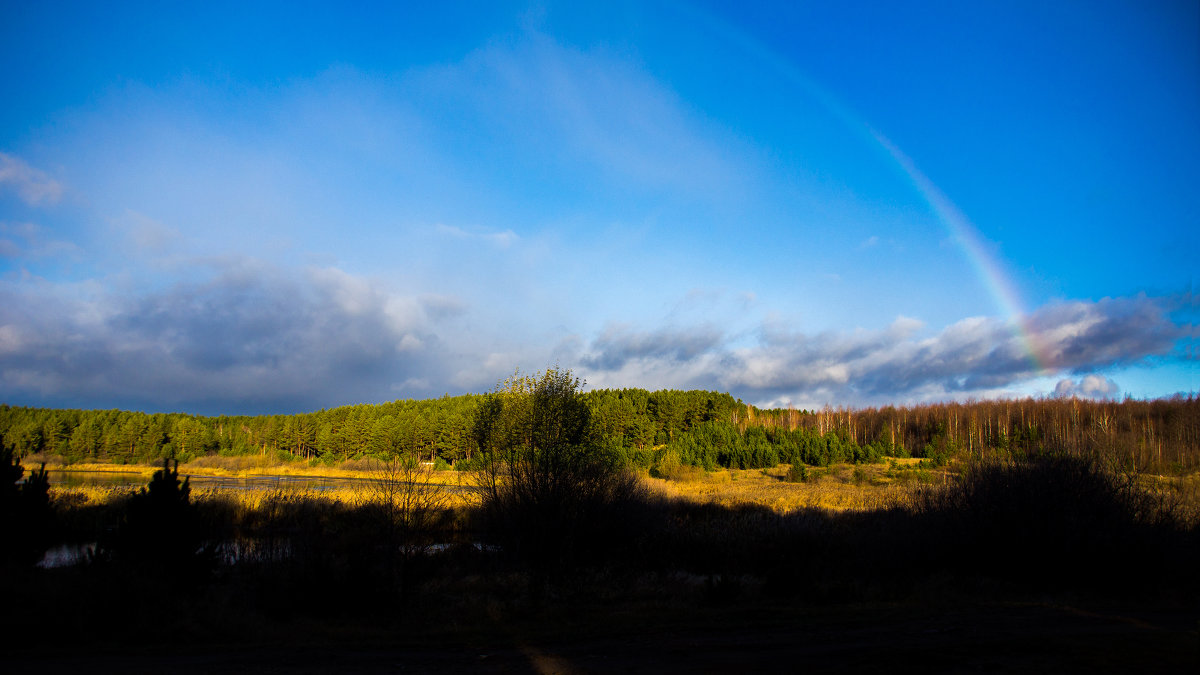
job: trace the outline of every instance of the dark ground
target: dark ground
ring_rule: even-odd
[[[828,608],[746,607],[632,614],[619,610],[585,616],[565,610],[468,629],[448,627],[396,632],[351,630],[306,640],[303,626],[296,625],[294,634],[259,643],[152,644],[109,647],[20,650],[5,662],[9,673],[54,673],[107,672],[140,673],[371,673],[478,672],[486,673],[833,672],[1159,672],[1200,672],[1200,614],[1194,611],[1080,607],[1061,604],[991,603],[954,606],[859,605]]]
[[[62,522],[120,522],[111,532],[75,527],[106,550],[86,564],[56,570],[14,566],[0,573],[0,671],[23,673],[314,673],[481,672],[485,673],[842,672],[1200,673],[1200,529],[1077,460],[981,467],[916,507],[847,514],[635,500],[596,504],[565,524],[549,518],[563,512],[476,513],[453,546],[407,555],[405,534],[375,506],[347,507],[311,499],[280,499],[251,514],[211,503],[198,510],[170,480],[114,510]],[[230,565],[201,543],[239,540],[254,543]]]

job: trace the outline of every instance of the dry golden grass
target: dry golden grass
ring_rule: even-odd
[[[805,508],[819,508],[837,511],[873,509],[904,502],[916,484],[942,479],[942,474],[917,469],[918,460],[893,460],[891,464],[847,465],[808,469],[808,481],[796,483],[786,481],[789,465],[769,469],[704,471],[694,467],[682,467],[668,480],[645,478],[646,484],[657,493],[675,498],[726,505],[759,504],[782,513]],[[379,471],[360,462],[337,467],[311,466],[306,463],[271,464],[254,457],[209,457],[180,466],[181,475],[234,477],[275,476],[379,479]],[[454,471],[420,471],[421,482],[447,487],[447,508],[461,508],[474,504],[477,496],[469,488],[475,484],[472,473]],[[360,484],[318,490],[298,487],[284,487],[290,498],[324,499],[349,505],[367,504],[379,499],[379,490]],[[82,486],[56,486],[51,489],[56,498],[67,498],[74,504],[103,503],[136,491],[137,487]],[[227,499],[247,508],[256,508],[274,497],[275,490],[233,490],[193,486],[194,499]],[[139,471],[149,480],[156,466],[93,464],[72,464],[69,469],[92,471]]]
[[[383,493],[371,486],[362,484],[318,490],[309,488],[285,486],[271,489],[251,489],[193,488],[191,495],[195,501],[214,500],[230,501],[242,507],[256,509],[282,494],[293,500],[298,499],[325,500],[352,506],[366,505],[377,502],[384,498]],[[74,506],[98,505],[125,498],[137,491],[139,487],[123,486],[101,486],[93,485],[65,486],[55,485],[49,490],[52,500]],[[446,490],[439,504],[450,509],[468,507],[478,502],[475,493],[469,490]]]
[[[48,460],[45,465],[48,471],[72,471],[110,473],[131,473],[143,475],[148,482],[155,471],[161,468],[161,464],[156,466],[133,464],[126,464],[122,465],[109,463],[90,462],[67,464]],[[41,467],[41,461],[32,461],[29,456],[20,462],[27,474]]]
[[[668,497],[727,506],[750,504],[764,506],[780,513],[812,508],[834,511],[863,511],[914,504],[920,492],[948,484],[954,480],[955,469],[925,467],[919,459],[891,459],[881,464],[861,465],[841,464],[823,468],[808,467],[805,482],[787,482],[790,465],[781,465],[773,469],[721,470],[706,473],[698,469],[674,472],[669,480],[643,478],[649,488]],[[1161,504],[1163,509],[1186,523],[1200,522],[1200,473],[1181,477],[1141,475],[1135,477],[1136,487],[1153,495]]]
[[[918,486],[946,481],[946,471],[919,468],[920,460],[898,459],[885,464],[865,465],[840,464],[828,467],[807,469],[807,480],[803,482],[788,482],[789,464],[770,469],[720,470],[707,473],[697,470],[669,480],[645,478],[650,488],[669,497],[728,506],[755,504],[783,513],[801,509],[816,508],[834,511],[864,511],[908,503]]]
[[[115,500],[122,499],[136,492],[137,488],[125,486],[80,485],[76,486],[61,486],[55,485],[50,487],[50,496],[52,501],[77,507],[105,504]]]
[[[180,466],[180,475],[193,475],[244,478],[249,477],[280,476],[324,478],[378,479],[383,468],[381,463],[376,460],[349,460],[335,466],[302,462],[279,463],[264,457],[255,456],[243,457],[229,457],[212,456],[197,459]],[[440,485],[456,487],[470,485],[469,475],[454,470],[436,471],[422,471],[421,475],[424,482]]]
[[[1168,476],[1146,475],[1137,476],[1136,485],[1156,499],[1163,509],[1172,513],[1181,521],[1187,523],[1200,523],[1200,472],[1184,476]]]
[[[918,459],[891,459],[884,463],[865,465],[840,464],[828,467],[808,467],[805,482],[788,482],[789,464],[770,469],[722,470],[707,472],[695,467],[681,467],[667,480],[645,477],[644,482],[654,492],[673,498],[730,506],[755,503],[781,513],[811,508],[835,511],[863,511],[910,504],[917,491],[932,485],[942,485],[951,480],[951,470],[923,467]],[[261,463],[255,458],[230,458],[214,457],[181,466],[181,474],[235,477],[278,476],[379,479],[379,471],[360,461],[332,467],[295,463],[284,465]],[[1200,473],[1182,477],[1138,476],[1138,486],[1171,503],[1171,510],[1190,523],[1200,520]],[[421,470],[420,482],[446,487],[446,508],[465,508],[477,503],[477,495],[469,488],[476,484],[474,475],[470,472]],[[325,489],[283,488],[291,498],[325,499],[349,505],[368,504],[381,498],[378,490],[362,484]],[[126,496],[138,488],[110,486],[53,486],[52,494],[73,504],[101,504]],[[198,499],[231,499],[248,508],[255,508],[271,495],[273,490],[233,490],[193,486],[193,496]],[[156,466],[93,464],[70,464],[72,470],[140,472],[148,482]]]
[[[200,490],[196,495],[197,499],[232,497],[240,504],[249,508],[257,508],[270,499],[275,499],[281,491],[292,498],[307,499],[323,499],[352,506],[362,506],[380,502],[389,499],[395,500],[403,497],[363,485],[348,486],[323,490],[282,488],[278,491],[268,490],[245,490],[233,491],[217,489]],[[477,496],[471,491],[448,490],[438,493],[437,508],[453,509],[467,507],[477,503]]]

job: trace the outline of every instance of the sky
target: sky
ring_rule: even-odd
[[[1196,392],[1200,303],[1193,291],[1200,245],[1200,2],[1069,1],[720,3],[687,1],[363,3],[29,3],[1,0],[0,10],[0,345],[0,404],[224,414],[294,413],[346,405],[489,391],[514,371],[569,368],[591,388],[719,389],[761,407],[857,407],[1012,397],[1154,398]]]

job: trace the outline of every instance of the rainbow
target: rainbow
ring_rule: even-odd
[[[797,86],[855,133],[863,134],[866,141],[884,151],[907,177],[912,185],[928,204],[951,238],[960,248],[1000,310],[1012,325],[1014,333],[1037,375],[1047,375],[1052,358],[1035,331],[1019,294],[1002,264],[988,249],[975,227],[948,197],[892,141],[872,127],[834,96],[786,60],[772,52],[761,43],[708,13],[693,7],[680,7],[683,11],[730,43],[735,45],[770,67],[785,79]]]
[[[865,128],[877,144],[884,149],[904,172],[947,230],[952,239],[962,250],[978,276],[1001,310],[1013,324],[1015,333],[1038,375],[1048,372],[1049,354],[1034,331],[1019,294],[999,260],[989,252],[978,231],[950,199],[916,166],[914,162],[883,134],[863,123]]]

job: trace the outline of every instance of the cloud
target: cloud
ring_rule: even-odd
[[[1104,299],[1094,303],[1076,302],[1050,306],[1035,313],[1029,323],[1031,344],[1039,350],[1047,368],[1083,374],[1099,365],[1103,366],[1127,363],[1132,355],[1164,354],[1175,340],[1184,337],[1185,327],[1178,325],[1168,317],[1171,307],[1164,300],[1138,296],[1130,298]]]
[[[1114,398],[1120,390],[1116,382],[1106,377],[1094,374],[1085,376],[1078,381],[1068,378],[1058,381],[1054,390],[1054,396],[1065,398],[1084,398],[1107,399]]]
[[[107,92],[92,107],[68,112],[47,143],[55,166],[65,166],[81,213],[67,213],[55,225],[87,247],[87,269],[98,277],[137,276],[151,285],[162,285],[182,258],[245,252],[284,267],[303,260],[385,278],[414,295],[432,292],[466,298],[483,325],[507,324],[495,348],[506,353],[535,334],[551,342],[569,331],[593,330],[607,319],[640,317],[670,282],[683,281],[678,267],[696,264],[673,245],[684,214],[690,227],[703,228],[715,203],[725,203],[726,187],[756,183],[754,149],[683,100],[637,60],[601,47],[577,49],[536,33],[493,42],[445,64],[366,72],[349,65],[259,88],[233,88],[188,79],[153,87],[136,83]],[[0,236],[0,255],[19,256],[21,241]],[[425,308],[431,312],[463,312],[443,303]],[[588,268],[608,270],[600,286]]]
[[[139,252],[143,252],[151,254],[160,254],[182,242],[183,238],[180,232],[175,228],[168,226],[145,215],[132,210],[127,210],[123,217],[114,221],[117,226],[124,231],[126,236]]]
[[[82,249],[72,242],[47,238],[44,229],[33,223],[25,222],[21,223],[0,223],[0,257],[13,259],[22,258],[30,260],[70,257],[77,258],[82,256]]]
[[[742,370],[734,369],[725,376],[731,387],[750,383],[765,394],[794,393],[808,387],[825,387],[847,399],[883,401],[931,388],[941,396],[984,391],[1010,386],[1040,373],[1026,348],[1026,339],[1015,331],[1009,322],[994,318],[968,318],[955,323],[931,338],[913,339],[895,326],[889,331],[827,336],[815,340],[801,336],[738,355]],[[1182,330],[1168,317],[1162,301],[1139,297],[1063,304],[1042,308],[1032,317],[1029,341],[1042,346],[1048,356],[1042,365],[1054,372],[1086,371],[1141,362],[1150,357],[1168,353]]]
[[[500,248],[507,248],[519,239],[518,235],[510,229],[499,232],[481,231],[469,232],[459,227],[442,224],[437,224],[434,229],[438,234],[462,240],[476,240],[488,242]]]
[[[32,167],[18,157],[0,152],[0,186],[10,186],[24,202],[32,206],[56,202],[62,197],[63,186],[42,171]]]
[[[1030,318],[1030,335],[1021,335],[1010,322],[989,316],[963,319],[930,336],[920,337],[921,321],[900,316],[886,330],[821,333],[814,335],[788,331],[774,323],[765,323],[755,345],[736,347],[714,329],[635,332],[627,328],[608,329],[591,342],[580,361],[586,372],[608,383],[616,373],[632,379],[621,386],[666,386],[638,373],[651,373],[678,386],[721,389],[767,405],[785,400],[858,405],[996,395],[1042,374],[1026,346],[1032,342],[1044,350],[1044,365],[1051,373],[1085,373],[1106,368],[1135,364],[1168,354],[1187,330],[1170,318],[1167,299],[1140,296],[1087,302],[1070,302],[1043,307]],[[1086,395],[1104,395],[1116,385],[1091,374],[1072,389]]]
[[[485,130],[472,150],[482,153],[497,153],[494,158],[541,173],[552,182],[568,180],[592,193],[597,179],[613,182],[624,190],[644,191],[660,195],[672,192],[707,201],[717,195],[745,190],[747,169],[738,158],[748,150],[744,141],[713,123],[639,65],[604,49],[581,49],[565,45],[544,34],[529,31],[522,40],[491,43],[455,64],[427,69],[417,74],[426,101],[452,110],[455,121],[470,116],[470,126]]]
[[[246,259],[228,261],[200,282],[177,283],[161,290],[124,294],[99,289],[94,284],[76,287],[42,281],[0,284],[0,398],[33,398],[54,405],[105,407],[119,405],[152,410],[174,409],[212,412],[297,411],[358,402],[376,402],[392,398],[396,386],[447,380],[438,325],[454,298],[420,299],[399,296],[376,284],[332,268],[289,272]]]
[[[592,352],[581,360],[586,367],[598,370],[619,370],[632,360],[661,360],[681,362],[691,360],[718,345],[723,337],[716,328],[704,328],[687,332],[663,330],[650,333],[633,331],[628,326],[610,325],[591,345]]]
[[[439,294],[425,294],[418,299],[426,315],[435,320],[456,317],[465,313],[467,308],[465,303],[461,299],[454,296]]]
[[[388,284],[332,267],[285,269],[246,257],[226,257],[180,267],[170,283],[113,285],[111,280],[57,283],[27,276],[0,280],[0,400],[11,403],[75,407],[114,407],[202,412],[285,412],[454,391],[482,391],[517,366],[536,369],[554,360],[579,372],[592,387],[702,388],[723,390],[756,404],[816,407],[825,403],[865,405],[996,396],[1045,374],[1076,375],[1061,379],[1056,395],[1113,396],[1118,386],[1095,372],[1170,356],[1192,330],[1171,317],[1177,301],[1143,296],[1055,304],[1038,310],[1027,322],[1028,334],[1018,333],[1011,322],[993,317],[966,317],[930,335],[922,321],[901,315],[884,329],[815,333],[796,332],[778,320],[766,321],[751,335],[703,321],[683,328],[678,323],[642,330],[625,323],[609,323],[589,340],[567,331],[542,343],[505,338],[500,328],[479,328],[479,319],[456,294],[396,293]],[[1037,345],[1049,374],[1038,369],[1026,347]]]

